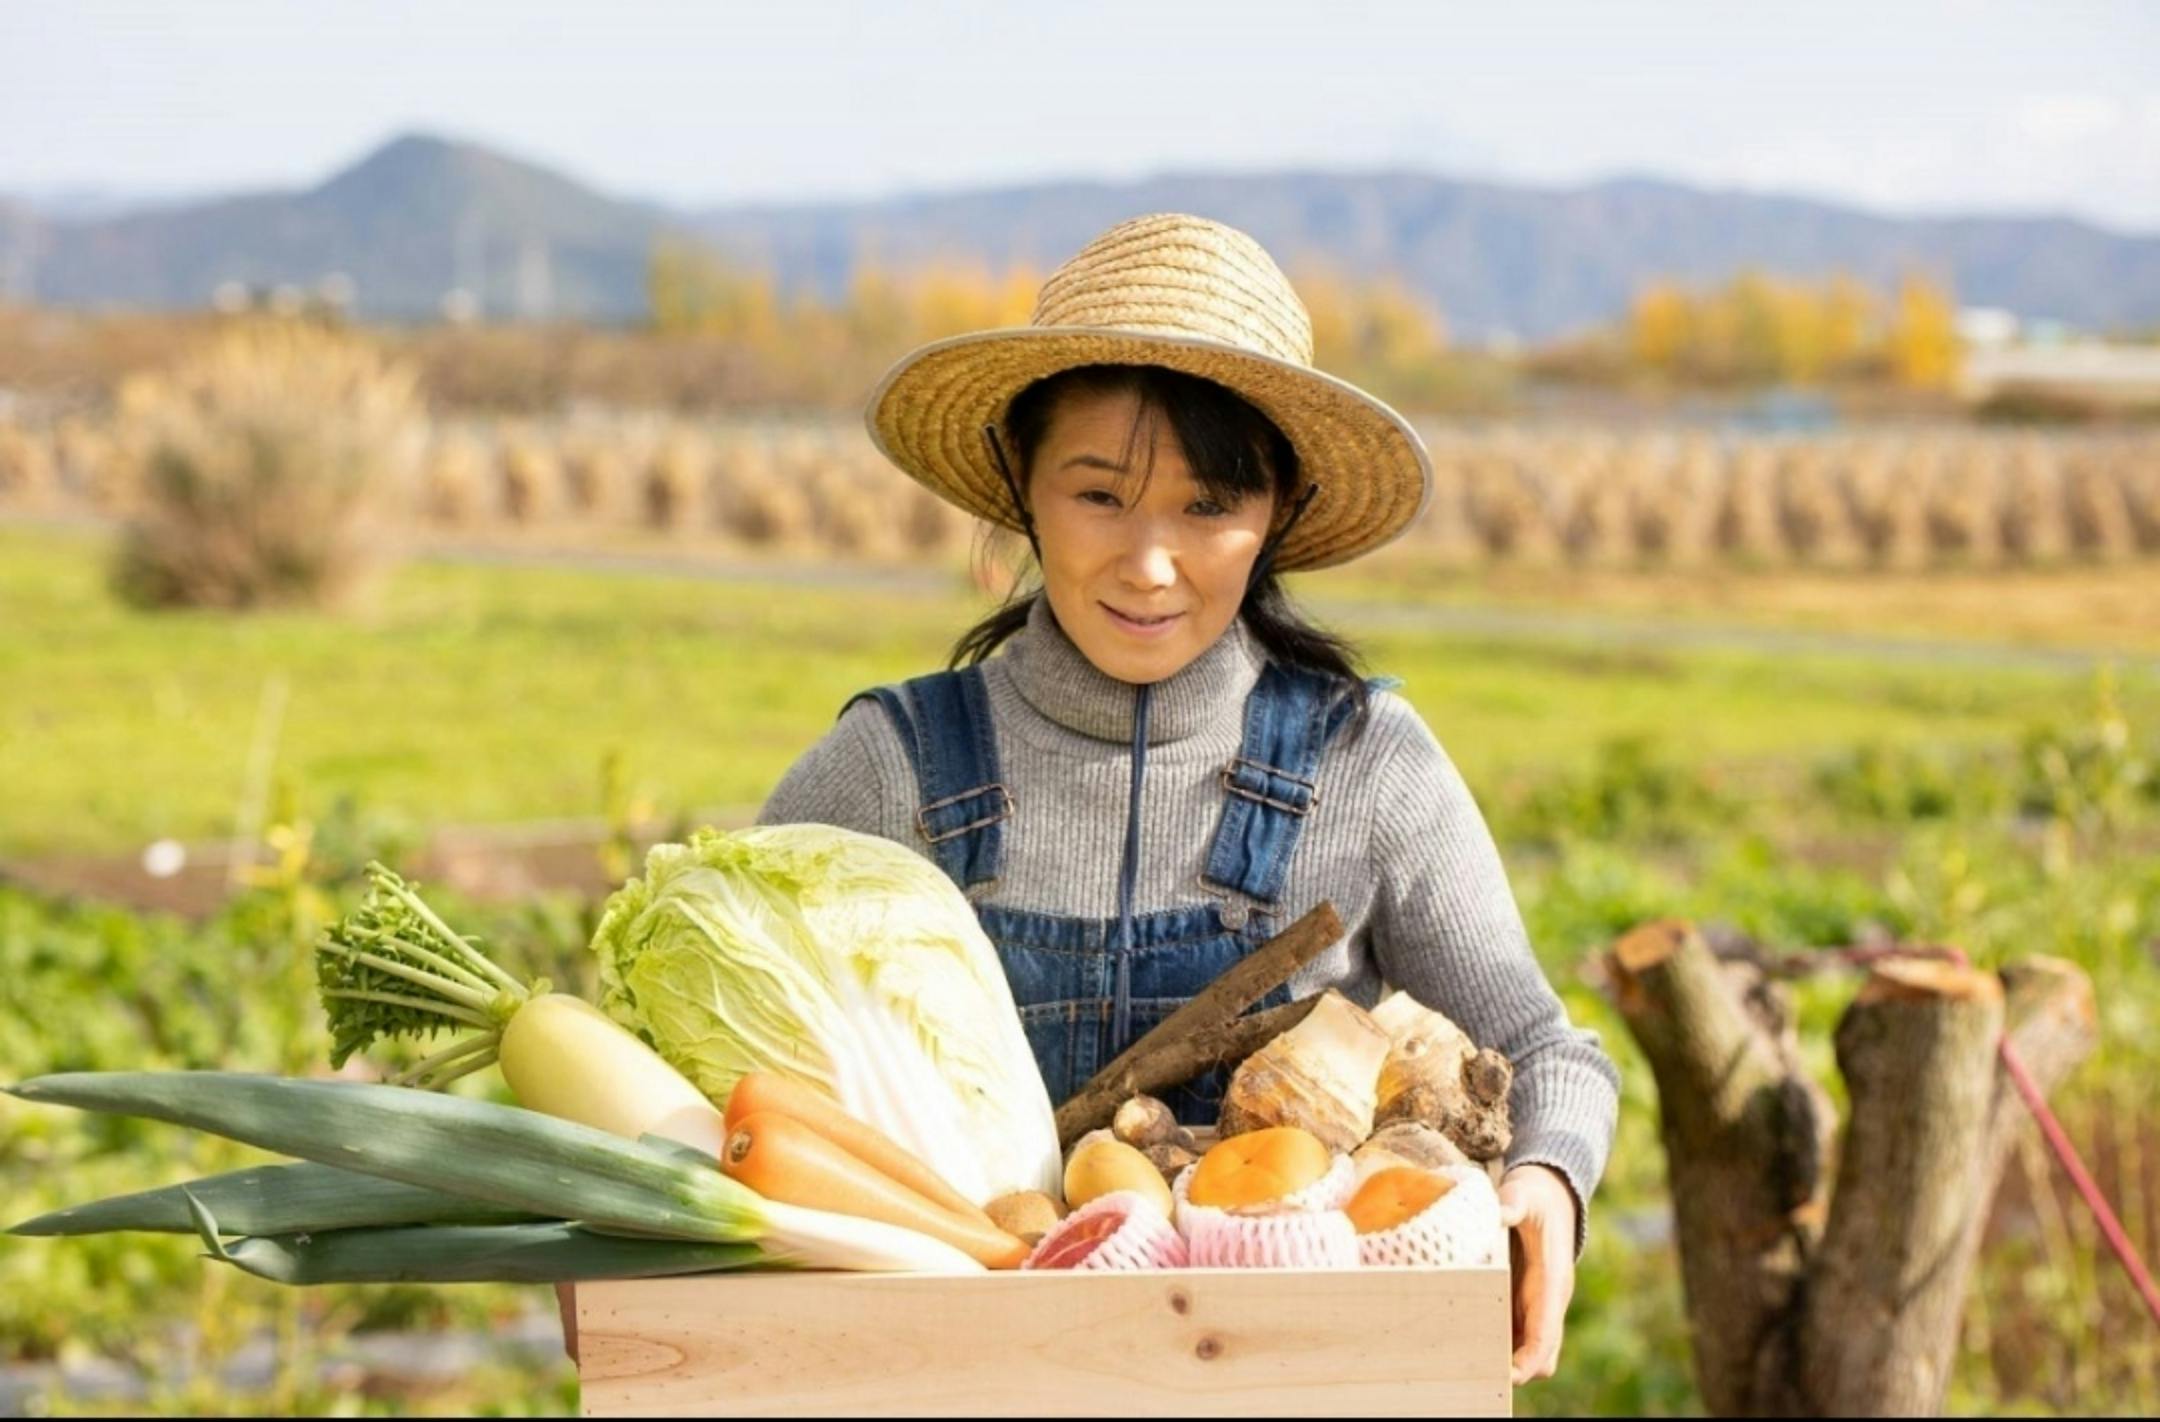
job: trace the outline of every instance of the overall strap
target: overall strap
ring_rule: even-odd
[[[911,678],[899,691],[882,687],[856,694],[847,704],[873,697],[890,717],[913,765],[921,800],[913,821],[924,850],[963,891],[998,878],[1002,856],[1001,825],[1012,813],[1013,801],[1001,778],[987,687],[980,666]]]
[[[1279,897],[1305,818],[1318,802],[1317,768],[1324,749],[1348,719],[1354,704],[1345,685],[1328,674],[1269,662],[1246,702],[1244,733],[1240,751],[1218,774],[1225,793],[1224,810],[1201,877],[1206,883],[1242,893],[1270,905]],[[1367,685],[1376,690],[1401,683],[1394,678],[1373,678]]]

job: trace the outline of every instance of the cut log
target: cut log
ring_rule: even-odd
[[[1940,1411],[1981,1239],[2011,1148],[2035,1127],[2031,1111],[2000,1062],[1997,1043],[2005,1039],[2044,1096],[2096,1045],[2097,1027],[2090,980],[2073,963],[2036,957],[2007,968],[2001,978],[1939,963],[1902,963],[1876,970],[1838,1031],[1839,1060],[1855,1099],[1831,1228],[1809,1289],[1804,1386],[1818,1415],[1934,1415]],[[1905,1173],[1892,1185],[1868,1159]],[[1879,1337],[1864,1336],[1879,1321]]]
[[[1965,1239],[1984,1201],[1979,1148],[1987,1127],[2003,1020],[2002,990],[1994,975],[1945,962],[1893,960],[1876,966],[1836,1029],[1836,1051],[1852,1102],[1831,1216],[1811,1275],[1802,1343],[1804,1390],[1818,1415],[1933,1415],[1939,1411],[1964,1298]]]
[[[1765,961],[1719,961],[1687,923],[1649,923],[1622,938],[1602,961],[1603,982],[1651,1063],[1657,1083],[1698,1381],[1707,1410],[1719,1415],[1917,1415],[1939,1410],[1983,1228],[2008,1152],[2030,1127],[2030,1111],[1999,1062],[2005,1040],[2044,1096],[2093,1048],[2096,1028],[2089,979],[2071,963],[2031,959],[1994,976],[1938,959],[1892,958],[1870,974],[1840,1024],[1835,1045],[1854,1103],[1832,1208],[1823,1203],[1832,1111],[1800,1066],[1789,1005]]]
[[[1707,1410],[1716,1415],[1788,1415],[1796,1402],[1793,1336],[1806,1260],[1821,1229],[1825,1196],[1825,1157],[1834,1117],[1828,1101],[1800,1070],[1796,1041],[1770,1030],[1771,1019],[1789,1021],[1781,988],[1752,964],[1721,964],[1690,923],[1664,920],[1635,929],[1616,944],[1607,966],[1619,1009],[1648,1058],[1658,1086],[1661,1122],[1698,1380]]]
[[[2006,1038],[2044,1098],[2097,1047],[2098,1038],[2097,1012],[2090,978],[2074,964],[2059,958],[2037,956],[2006,966],[2001,973],[2006,1001]],[[2021,1137],[2038,1129],[2031,1112],[2006,1072],[1998,1071],[1984,1149],[1984,1165],[1991,1192],[2000,1181],[2012,1150]]]
[[[1309,1001],[1274,1009],[1280,1025],[1254,1042],[1256,1020],[1269,1014],[1258,1014],[1241,1028],[1239,1014],[1289,979],[1340,939],[1344,928],[1333,904],[1324,901],[1273,938],[1233,964],[1191,1000],[1136,1041],[1058,1108],[1055,1116],[1062,1148],[1088,1131],[1111,1122],[1118,1106],[1136,1094],[1159,1094],[1215,1066],[1241,1058],[1311,1010]]]

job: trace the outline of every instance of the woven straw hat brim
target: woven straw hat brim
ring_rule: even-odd
[[[1402,416],[1372,396],[1320,370],[1204,339],[1090,326],[1030,326],[971,333],[928,344],[903,359],[883,378],[867,402],[866,425],[879,450],[918,482],[975,516],[1019,532],[1012,499],[982,436],[985,425],[1001,423],[1010,400],[1035,380],[1078,366],[1093,364],[1158,365],[1205,378],[1233,390],[1273,420],[1297,450],[1304,479],[1323,486],[1275,555],[1277,570],[1313,569],[1341,564],[1397,539],[1423,512],[1432,488],[1431,464],[1422,442]]]

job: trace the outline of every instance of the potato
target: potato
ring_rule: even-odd
[[[1064,1176],[1064,1190],[1067,1206],[1075,1210],[1104,1195],[1121,1190],[1132,1190],[1150,1199],[1168,1218],[1174,1206],[1170,1190],[1156,1166],[1140,1151],[1112,1138],[1081,1141],[1069,1158]]]
[[[1064,1216],[1056,1201],[1038,1192],[1027,1191],[1010,1193],[992,1200],[984,1208],[994,1224],[1032,1246]]]

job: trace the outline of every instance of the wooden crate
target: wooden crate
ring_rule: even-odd
[[[780,1415],[1507,1415],[1511,1413],[1509,1271],[1499,1270],[1194,1270],[1095,1274],[1014,1272],[979,1275],[758,1274],[582,1284],[574,1290],[584,1412],[591,1416]]]

